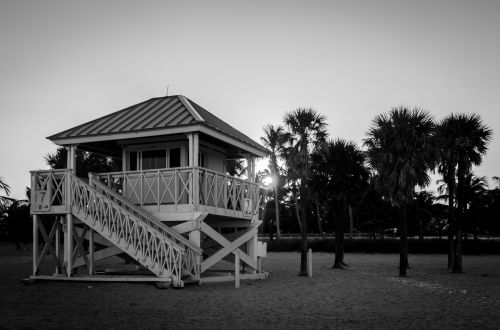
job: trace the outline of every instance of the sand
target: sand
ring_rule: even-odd
[[[270,253],[263,263],[263,268],[271,273],[268,279],[257,281],[243,281],[240,289],[235,289],[231,282],[187,286],[181,289],[157,289],[153,284],[39,282],[33,285],[24,285],[20,280],[30,274],[31,256],[29,251],[16,252],[14,246],[0,246],[0,328],[101,328],[112,329],[135,328],[180,329],[210,328],[215,329],[286,329],[324,328],[345,329],[390,329],[500,328],[500,256],[464,256],[464,274],[451,274],[445,269],[446,255],[411,255],[409,277],[403,278],[397,277],[398,256],[393,254],[346,254],[346,261],[350,266],[345,270],[332,269],[333,254],[313,253],[313,278],[298,277],[299,257],[298,253]]]

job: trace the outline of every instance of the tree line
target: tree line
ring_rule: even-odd
[[[451,114],[436,122],[429,113],[421,109],[399,106],[375,117],[360,146],[354,142],[339,138],[334,139],[328,138],[326,117],[310,108],[299,108],[285,114],[282,125],[266,125],[261,141],[269,150],[269,168],[259,174],[260,179],[271,176],[273,189],[267,195],[264,217],[271,233],[275,232],[278,239],[283,231],[292,232],[298,230],[302,233],[300,275],[306,275],[307,237],[310,224],[320,233],[329,230],[335,230],[335,269],[347,266],[344,259],[344,235],[347,225],[351,231],[356,221],[356,230],[373,233],[377,230],[382,239],[385,230],[396,227],[400,240],[400,252],[399,275],[406,276],[408,266],[408,233],[417,234],[422,240],[425,232],[440,236],[446,234],[449,240],[448,267],[452,272],[462,273],[462,241],[465,233],[500,235],[500,226],[494,215],[500,211],[499,186],[489,191],[486,179],[475,176],[472,170],[474,166],[480,165],[492,136],[492,131],[477,114]],[[431,182],[430,173],[441,175],[440,196],[435,196],[424,190]]]

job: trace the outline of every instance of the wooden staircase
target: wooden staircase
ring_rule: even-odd
[[[90,185],[72,174],[68,178],[70,182],[71,214],[125,252],[146,268],[164,281],[171,281],[173,286],[182,287],[186,278],[190,281],[200,281],[201,249],[139,207],[138,207],[96,180],[90,180]]]

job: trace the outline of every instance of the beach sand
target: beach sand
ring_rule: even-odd
[[[235,289],[232,282],[191,285],[181,289],[158,289],[154,284],[126,283],[39,282],[33,285],[25,285],[20,281],[31,273],[31,254],[28,249],[18,252],[10,245],[0,247],[0,328],[77,328],[95,328],[118,329],[128,328],[191,329],[207,328],[216,329],[303,329],[307,328],[362,329],[387,329],[500,328],[500,256],[464,256],[464,274],[450,274],[446,269],[446,255],[410,255],[410,269],[406,278],[398,277],[398,254],[346,254],[346,261],[350,266],[345,270],[332,269],[333,254],[313,253],[313,278],[298,276],[300,258],[298,253],[269,253],[262,267],[271,274],[267,279],[258,281],[242,281],[241,289]]]

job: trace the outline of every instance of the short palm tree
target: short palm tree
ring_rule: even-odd
[[[271,171],[272,181],[275,189],[275,197],[274,195],[275,203],[276,231],[277,239],[281,238],[279,214],[279,198],[280,176],[278,163],[278,159],[282,154],[285,147],[285,144],[288,139],[287,134],[282,126],[275,127],[272,125],[267,125],[264,129],[264,135],[260,140],[269,151],[269,167]]]
[[[311,161],[311,154],[325,142],[327,134],[326,129],[326,118],[310,108],[299,108],[286,114],[284,119],[289,135],[289,144],[285,151],[286,163],[289,173],[294,180],[298,187],[300,198],[301,213],[300,217],[302,242],[301,247],[301,259],[300,276],[307,276],[307,209],[309,194],[307,183],[310,177]]]
[[[353,202],[353,198],[368,187],[369,171],[365,164],[365,154],[357,146],[354,142],[348,141],[341,139],[337,139],[327,143],[324,147],[313,154],[312,177],[312,187],[318,195],[322,196],[328,200],[335,201],[340,205],[340,210],[335,218],[335,255],[334,268],[341,268],[345,265],[344,260],[344,225],[347,219],[349,207]]]
[[[375,118],[363,144],[368,148],[369,163],[376,172],[376,185],[381,192],[393,205],[398,207],[400,212],[400,267],[399,272],[400,276],[406,276],[408,265],[407,218],[407,206],[413,200],[416,186],[424,187],[430,182],[428,171],[432,167],[433,159],[432,134],[434,126],[433,121],[429,114],[421,109],[415,108],[411,110],[405,107],[394,108],[387,114],[381,114]]]

